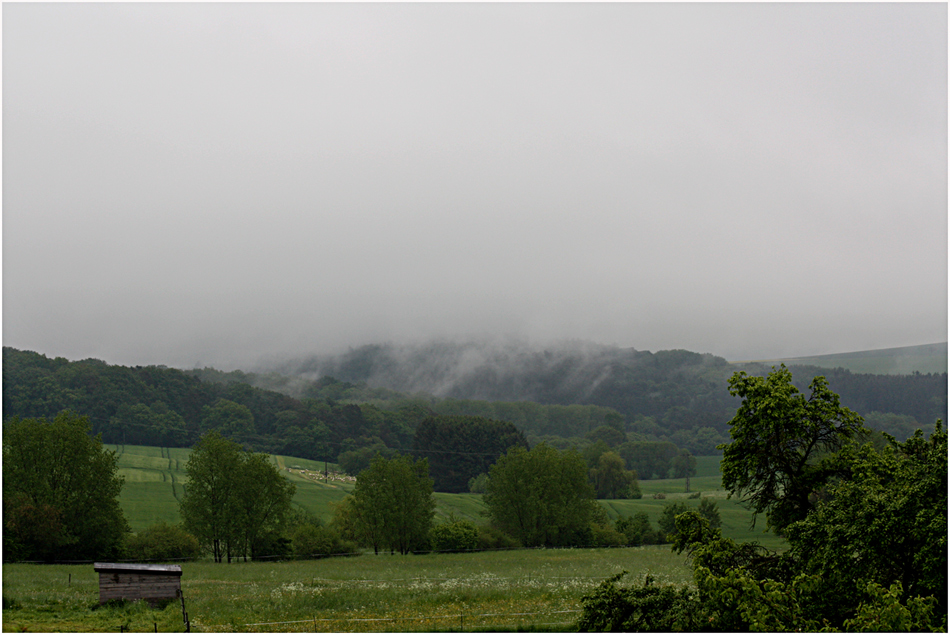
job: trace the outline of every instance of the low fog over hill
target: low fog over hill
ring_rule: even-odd
[[[652,352],[579,341],[563,342],[538,348],[525,342],[471,341],[464,342],[436,341],[413,345],[379,344],[354,348],[341,355],[314,356],[271,366],[267,370],[312,380],[328,375],[344,381],[365,383],[408,393],[422,392],[440,397],[494,400],[524,400],[554,403],[582,403],[587,401],[622,369],[644,368],[657,369],[688,366],[694,374],[704,368],[723,367],[728,363],[724,358],[681,350]]]
[[[498,401],[530,401],[545,404],[587,404],[613,408],[631,420],[646,416],[669,428],[697,429],[706,426],[724,431],[739,402],[728,394],[728,379],[736,369],[762,375],[779,361],[730,363],[722,357],[683,350],[646,351],[574,341],[540,347],[525,342],[471,341],[464,342],[436,341],[412,345],[382,344],[354,348],[341,355],[313,356],[256,369],[294,377],[301,387],[322,377],[409,393],[423,393],[441,398]],[[804,358],[785,362],[793,370],[795,385],[805,393],[812,377],[824,374],[845,405],[861,413],[898,413],[914,418],[917,424],[930,425],[937,418],[947,419],[946,373],[889,376],[881,373],[855,372],[840,364],[823,368]],[[893,366],[885,352],[878,351],[867,359],[854,352],[855,359],[876,360],[879,366]],[[892,348],[890,356],[900,359],[912,359],[915,347],[908,351]],[[928,357],[917,352],[917,357],[939,363],[939,350]]]

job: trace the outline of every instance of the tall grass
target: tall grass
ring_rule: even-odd
[[[649,573],[662,582],[689,583],[692,575],[684,557],[673,554],[668,547],[538,550],[404,556],[366,555],[352,558],[276,563],[217,564],[206,562],[183,564],[182,588],[193,631],[328,631],[333,632],[550,629],[565,629],[577,619],[581,596],[608,577],[626,569],[637,580]],[[91,565],[3,565],[3,601],[14,606],[3,610],[3,631],[24,629],[50,631],[116,631],[120,626],[133,631],[183,631],[180,604],[156,611],[142,605],[98,608],[97,578]]]

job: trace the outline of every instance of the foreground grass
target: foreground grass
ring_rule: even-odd
[[[353,558],[278,563],[216,564],[205,562],[183,564],[182,589],[194,631],[263,632],[317,631],[328,632],[488,630],[569,630],[579,614],[581,596],[611,575],[626,570],[636,579],[651,573],[659,582],[688,583],[692,576],[685,559],[665,546],[615,549],[528,550],[461,554],[434,554],[413,556],[365,555]],[[91,565],[3,565],[3,631],[104,632],[123,630],[138,632],[183,631],[180,603],[156,611],[138,602],[119,607],[98,607],[98,578]]]

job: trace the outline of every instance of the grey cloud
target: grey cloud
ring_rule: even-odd
[[[542,340],[572,338],[643,349],[684,348],[736,358],[788,356],[945,341],[947,316],[947,6],[938,4],[491,4],[328,4],[4,4],[4,293],[4,344],[70,357],[95,356],[119,363],[248,365],[263,356],[337,351],[368,342],[505,336]]]

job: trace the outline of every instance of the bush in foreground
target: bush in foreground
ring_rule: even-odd
[[[693,590],[673,585],[657,585],[652,577],[647,575],[642,585],[624,588],[616,584],[627,572],[623,572],[608,579],[590,593],[582,597],[583,612],[578,624],[579,631],[661,632],[702,630],[701,618],[702,610]]]

